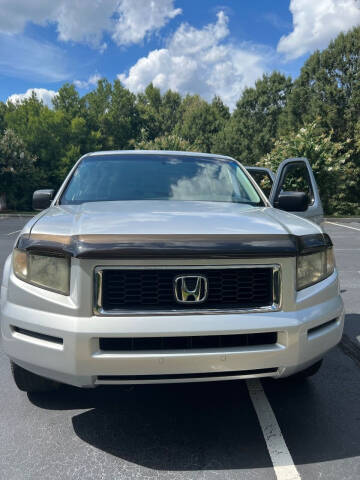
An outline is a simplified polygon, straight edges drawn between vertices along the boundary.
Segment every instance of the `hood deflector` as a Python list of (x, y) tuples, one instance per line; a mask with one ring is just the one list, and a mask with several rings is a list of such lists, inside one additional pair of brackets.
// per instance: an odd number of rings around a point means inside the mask
[(127, 235), (100, 234), (72, 236), (44, 234), (22, 235), (18, 241), (17, 248), (46, 254), (66, 254), (76, 258), (99, 259), (158, 258), (258, 258), (283, 257), (296, 257), (297, 255), (314, 253), (332, 245), (330, 237), (326, 234), (316, 234), (301, 236), (277, 234), (269, 235), (234, 234), (224, 235), (176, 235)]

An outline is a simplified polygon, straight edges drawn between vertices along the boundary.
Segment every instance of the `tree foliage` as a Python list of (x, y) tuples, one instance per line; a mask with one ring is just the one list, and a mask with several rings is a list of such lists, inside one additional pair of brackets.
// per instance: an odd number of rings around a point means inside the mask
[(33, 176), (36, 157), (31, 155), (27, 150), (22, 140), (10, 129), (6, 129), (0, 140), (0, 185), (2, 185), (1, 194), (6, 200), (19, 208), (24, 208), (29, 201), (26, 190), (24, 192), (24, 186)]
[(141, 141), (136, 144), (136, 148), (140, 150), (157, 150), (180, 151), (196, 151), (194, 145), (193, 147), (191, 143), (175, 134), (171, 134), (158, 137), (153, 140), (146, 141), (146, 140)]
[[(196, 95), (181, 96), (170, 90), (163, 93), (151, 83), (143, 92), (136, 95), (124, 87), (118, 79), (113, 82), (101, 78), (93, 90), (81, 98), (73, 84), (63, 84), (53, 102), (53, 108), (49, 110), (35, 95), (21, 102), (0, 104), (0, 195), (6, 192), (9, 208), (31, 208), (31, 191), (36, 188), (58, 188), (67, 173), (77, 159), (87, 152), (108, 149), (157, 149), (201, 151), (231, 155), (246, 165), (262, 164), (276, 169), (280, 161), (290, 156), (306, 156), (313, 167), (320, 189), (326, 212), (343, 214), (358, 212), (360, 195), (360, 26), (345, 34), (341, 34), (323, 51), (317, 51), (307, 59), (298, 78), (294, 81), (278, 72), (265, 75), (256, 82), (254, 86), (243, 91), (232, 113), (218, 96), (209, 102)], [(19, 152), (24, 152), (24, 157), (20, 159)]]
[(238, 102), (231, 118), (224, 126), (223, 130), (219, 132), (215, 141), (213, 149), (215, 152), (222, 153), (237, 157), (243, 163), (249, 165), (254, 165), (265, 154), (270, 152), (273, 146), (277, 134), (279, 119), (286, 105), (288, 96), (291, 90), (292, 84), (291, 79), (277, 72), (274, 72), (270, 75), (265, 75), (255, 83), (255, 87), (245, 89), (241, 97)]
[(217, 96), (210, 105), (198, 95), (187, 95), (183, 101), (180, 110), (180, 117), (179, 121), (175, 127), (175, 133), (189, 142), (197, 150), (205, 152), (211, 152), (215, 136), (223, 127), (227, 119), (228, 109)]
[(280, 122), (282, 133), (286, 133), (290, 130), (297, 130), (305, 124), (316, 120), (325, 131), (332, 131), (335, 139), (344, 139), (353, 135), (355, 126), (360, 117), (360, 27), (356, 27), (346, 34), (342, 33), (321, 52), (317, 51), (309, 57), (302, 68), (299, 76), (295, 81)]

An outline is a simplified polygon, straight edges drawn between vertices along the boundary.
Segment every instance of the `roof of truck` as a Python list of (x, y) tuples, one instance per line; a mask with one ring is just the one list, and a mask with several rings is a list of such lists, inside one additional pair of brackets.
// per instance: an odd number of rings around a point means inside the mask
[(223, 159), (234, 160), (233, 158), (228, 156), (216, 154), (202, 153), (198, 152), (178, 151), (154, 150), (108, 150), (110, 151), (105, 151), (91, 152), (85, 155), (87, 156), (106, 155), (134, 155), (138, 154), (145, 155), (168, 155), (187, 156), (206, 157)]

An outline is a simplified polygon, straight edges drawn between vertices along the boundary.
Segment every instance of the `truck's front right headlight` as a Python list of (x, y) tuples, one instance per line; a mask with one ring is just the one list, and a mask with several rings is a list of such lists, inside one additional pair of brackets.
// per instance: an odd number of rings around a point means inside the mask
[(69, 295), (70, 285), (70, 261), (69, 257), (60, 255), (51, 255), (44, 253), (37, 253), (29, 251), (25, 251), (15, 248), (13, 254), (13, 267), (15, 275), (22, 280), (42, 288), (66, 295)]
[(312, 285), (325, 279), (333, 273), (335, 266), (334, 256), (332, 247), (328, 247), (323, 250), (312, 254), (302, 255), (297, 258), (297, 290), (300, 290)]

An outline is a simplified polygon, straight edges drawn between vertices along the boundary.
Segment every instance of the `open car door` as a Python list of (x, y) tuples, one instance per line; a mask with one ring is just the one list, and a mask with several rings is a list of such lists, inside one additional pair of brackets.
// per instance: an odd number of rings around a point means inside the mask
[(320, 225), (324, 221), (323, 216), (323, 209), (318, 189), (312, 169), (309, 162), (306, 158), (294, 158), (284, 160), (279, 166), (269, 197), (270, 202), (275, 208), (279, 207), (278, 201), (280, 193), (289, 192), (303, 192), (307, 194), (308, 200), (308, 204), (306, 210), (299, 212), (291, 212), (297, 215), (312, 221)]

